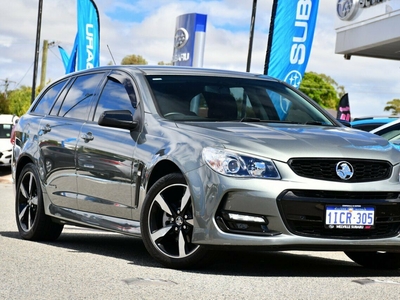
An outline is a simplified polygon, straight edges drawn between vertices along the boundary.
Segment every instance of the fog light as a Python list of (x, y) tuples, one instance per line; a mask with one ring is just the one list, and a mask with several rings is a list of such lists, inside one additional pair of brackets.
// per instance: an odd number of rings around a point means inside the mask
[(233, 213), (228, 213), (229, 218), (232, 220), (246, 222), (267, 223), (266, 222), (262, 217), (248, 215), (244, 215)]
[(236, 225), (237, 229), (244, 230), (246, 230), (250, 227), (246, 224), (242, 223), (237, 223)]

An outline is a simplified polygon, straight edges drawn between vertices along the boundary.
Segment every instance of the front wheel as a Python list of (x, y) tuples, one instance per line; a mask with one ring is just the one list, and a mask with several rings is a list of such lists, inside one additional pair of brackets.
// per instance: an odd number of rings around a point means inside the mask
[(196, 266), (206, 258), (208, 253), (203, 247), (192, 243), (193, 225), (193, 210), (192, 199), (189, 188), (182, 174), (177, 173), (167, 175), (158, 180), (150, 189), (146, 197), (142, 211), (141, 220), (141, 226), (143, 241), (146, 248), (152, 257), (167, 267), (178, 269), (183, 269)]
[(63, 229), (63, 225), (59, 224), (53, 222), (50, 217), (45, 214), (43, 201), (43, 197), (38, 172), (36, 167), (34, 164), (30, 163), (23, 168), (16, 187), (16, 197), (15, 210), (17, 226), (21, 237), (28, 240), (54, 240), (58, 238)]
[(360, 252), (346, 251), (345, 254), (351, 259), (358, 264), (365, 267), (375, 269), (384, 269), (391, 270), (400, 268), (400, 252), (381, 252), (377, 251), (369, 252)]

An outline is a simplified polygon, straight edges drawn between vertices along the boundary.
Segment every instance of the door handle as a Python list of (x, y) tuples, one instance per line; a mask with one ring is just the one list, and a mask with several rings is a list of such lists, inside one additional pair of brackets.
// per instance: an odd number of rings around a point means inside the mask
[(45, 126), (41, 128), (41, 130), (43, 133), (47, 133), (51, 131), (51, 126), (48, 124), (45, 125)]
[(81, 137), (86, 143), (93, 140), (94, 138), (93, 134), (90, 132), (89, 132), (82, 134)]

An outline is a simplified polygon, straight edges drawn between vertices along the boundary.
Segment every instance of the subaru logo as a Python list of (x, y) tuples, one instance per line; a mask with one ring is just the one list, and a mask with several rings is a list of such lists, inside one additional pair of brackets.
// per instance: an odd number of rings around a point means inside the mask
[(343, 180), (348, 180), (353, 177), (354, 173), (354, 171), (353, 166), (349, 163), (345, 161), (340, 161), (342, 162), (337, 163), (336, 168), (336, 173), (340, 179), (341, 178)]
[(357, 12), (359, 7), (359, 1), (355, 0), (338, 0), (337, 3), (337, 13), (340, 19), (344, 21), (349, 21), (353, 19)]
[(286, 76), (284, 80), (287, 84), (288, 83), (296, 88), (299, 88), (302, 80), (302, 76), (300, 72), (296, 70), (291, 70)]
[(174, 40), (174, 44), (175, 48), (179, 49), (183, 47), (187, 42), (189, 38), (189, 34), (187, 30), (184, 28), (178, 28), (175, 34)]

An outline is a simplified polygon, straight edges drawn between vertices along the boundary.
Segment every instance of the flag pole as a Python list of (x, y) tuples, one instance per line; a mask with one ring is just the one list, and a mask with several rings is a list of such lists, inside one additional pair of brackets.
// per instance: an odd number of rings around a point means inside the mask
[(38, 9), (37, 27), (36, 40), (35, 54), (34, 63), (33, 73), (32, 90), (31, 102), (33, 102), (36, 96), (36, 91), (35, 93), (36, 87), (36, 81), (38, 65), (39, 54), (40, 42), (41, 25), (42, 13), (43, 0), (39, 0)]
[(257, 0), (253, 0), (253, 4), (251, 22), (250, 28), (249, 45), (248, 52), (247, 63), (246, 72), (250, 72), (251, 61), (252, 51), (253, 41), (254, 31), (254, 27), (256, 15)]
[(276, 12), (277, 10), (278, 0), (274, 0), (273, 3), (271, 15), (270, 24), (269, 34), (267, 47), (266, 54), (265, 62), (264, 67), (264, 75), (267, 75), (269, 66), (271, 50), (273, 40), (273, 36), (275, 20)]

